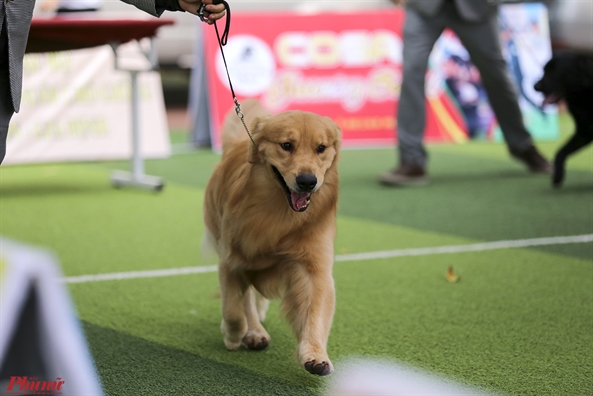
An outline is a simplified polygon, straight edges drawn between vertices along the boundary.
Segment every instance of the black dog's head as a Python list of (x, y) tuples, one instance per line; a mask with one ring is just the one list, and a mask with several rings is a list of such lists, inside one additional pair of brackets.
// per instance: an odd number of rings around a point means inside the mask
[(552, 104), (557, 102), (563, 97), (563, 86), (561, 82), (563, 77), (559, 65), (560, 61), (556, 58), (553, 58), (548, 61), (544, 67), (544, 74), (540, 80), (534, 85), (534, 89), (544, 95), (544, 100), (542, 105)]
[(545, 97), (543, 105), (555, 103), (562, 99), (567, 99), (572, 96), (593, 91), (593, 56), (567, 52), (557, 52), (547, 63), (544, 67), (544, 74), (540, 80), (534, 85), (535, 90), (542, 93)]

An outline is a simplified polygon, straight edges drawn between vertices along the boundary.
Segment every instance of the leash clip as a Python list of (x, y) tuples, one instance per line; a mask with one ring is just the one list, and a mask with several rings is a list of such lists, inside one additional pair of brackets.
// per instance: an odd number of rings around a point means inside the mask
[(244, 115), (241, 110), (240, 105), (237, 98), (235, 96), (234, 100), (235, 106), (236, 104), (235, 111), (238, 117), (242, 120), (244, 119)]
[(233, 100), (236, 106), (235, 107), (235, 111), (249, 137), (249, 138), (255, 147), (257, 147), (254, 140), (252, 135), (249, 130), (244, 119), (244, 115), (241, 110), (240, 105), (237, 98), (236, 98), (233, 93)]

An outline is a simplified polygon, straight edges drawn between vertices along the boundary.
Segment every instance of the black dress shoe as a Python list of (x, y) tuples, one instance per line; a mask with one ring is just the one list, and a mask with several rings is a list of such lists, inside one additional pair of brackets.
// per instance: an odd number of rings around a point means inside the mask
[(382, 173), (379, 177), (379, 183), (390, 186), (403, 186), (424, 185), (428, 183), (428, 178), (426, 175), (425, 169), (419, 165), (408, 163), (401, 163), (397, 169)]
[(520, 161), (526, 165), (529, 171), (533, 173), (548, 174), (552, 174), (552, 167), (550, 163), (542, 156), (535, 146), (531, 145), (528, 149), (522, 151), (510, 150), (510, 153), (512, 157)]

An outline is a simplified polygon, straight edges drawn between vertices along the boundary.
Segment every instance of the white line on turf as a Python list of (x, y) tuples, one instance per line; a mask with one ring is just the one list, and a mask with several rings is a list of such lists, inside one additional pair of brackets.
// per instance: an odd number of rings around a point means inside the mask
[(359, 253), (343, 255), (337, 255), (334, 261), (352, 261), (411, 256), (415, 256), (439, 254), (446, 254), (468, 252), (477, 252), (489, 250), (527, 247), (590, 242), (593, 241), (593, 234), (587, 234), (583, 235), (567, 236), (516, 240), (507, 240), (481, 243), (462, 245), (456, 245), (435, 247), (406, 249), (363, 253)]
[(155, 270), (136, 271), (90, 275), (73, 276), (62, 278), (67, 283), (81, 283), (101, 281), (146, 278), (163, 277), (190, 274), (208, 273), (217, 271), (217, 266), (210, 266), (188, 267), (167, 269)]
[[(490, 250), (530, 247), (593, 242), (593, 234), (513, 240), (508, 240), (471, 244), (405, 249), (339, 255), (335, 255), (335, 262), (358, 261), (399, 257), (472, 252), (478, 252)], [(217, 272), (217, 265), (210, 266), (188, 267), (157, 270), (136, 271), (90, 275), (72, 276), (63, 278), (64, 283), (82, 283), (102, 281), (162, 277)]]

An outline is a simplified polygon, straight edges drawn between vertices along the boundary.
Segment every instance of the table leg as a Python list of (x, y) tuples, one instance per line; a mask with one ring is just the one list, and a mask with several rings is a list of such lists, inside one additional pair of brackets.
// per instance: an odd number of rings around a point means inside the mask
[(138, 71), (130, 71), (131, 83), (131, 99), (132, 121), (132, 172), (118, 171), (113, 172), (111, 178), (112, 185), (115, 187), (123, 187), (125, 186), (143, 188), (155, 191), (161, 191), (165, 185), (161, 178), (144, 174), (144, 164), (141, 151), (141, 137), (139, 124), (140, 118), (139, 103), (140, 105), (138, 82)]

